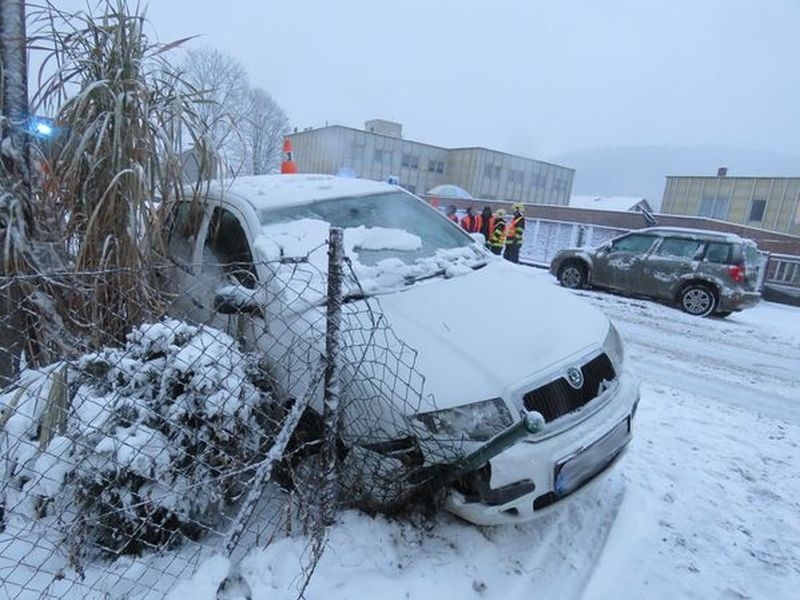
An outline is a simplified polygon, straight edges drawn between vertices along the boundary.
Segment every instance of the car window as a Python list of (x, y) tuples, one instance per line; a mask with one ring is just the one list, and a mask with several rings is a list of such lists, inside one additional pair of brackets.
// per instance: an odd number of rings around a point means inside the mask
[(372, 195), (327, 199), (301, 205), (261, 210), (259, 216), (260, 224), (273, 230), (275, 225), (302, 221), (308, 219), (344, 228), (387, 228), (412, 234), (421, 240), (418, 246), (401, 250), (394, 248), (360, 248), (359, 260), (365, 264), (374, 264), (383, 259), (397, 258), (408, 264), (418, 259), (435, 256), (438, 251), (474, 246), (474, 240), (459, 227), (453, 227), (449, 221), (436, 215), (426, 204), (415, 197), (400, 191)]
[(255, 289), (257, 282), (257, 277), (253, 262), (253, 256), (243, 228), (236, 216), (232, 212), (216, 206), (212, 215), (205, 244), (205, 248), (210, 251), (224, 272), (236, 278), (240, 284), (251, 289)]
[(612, 243), (612, 251), (644, 252), (651, 247), (656, 237), (649, 235), (637, 234), (633, 234), (622, 238), (619, 238)]
[(726, 243), (714, 242), (709, 242), (705, 254), (704, 261), (713, 263), (726, 264), (730, 263), (730, 245)]
[(170, 256), (187, 264), (191, 261), (194, 248), (204, 215), (203, 206), (196, 202), (176, 202), (171, 208), (168, 216), (167, 227), (167, 244)]
[(704, 244), (702, 241), (682, 238), (665, 238), (655, 252), (656, 255), (692, 259), (698, 258), (703, 248)]

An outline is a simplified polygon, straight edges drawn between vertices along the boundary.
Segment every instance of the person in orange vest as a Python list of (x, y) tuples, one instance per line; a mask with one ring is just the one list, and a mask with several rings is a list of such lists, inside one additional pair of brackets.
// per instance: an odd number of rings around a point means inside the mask
[(496, 211), (493, 218), (492, 230), (489, 238), (487, 241), (487, 246), (491, 252), (497, 255), (501, 255), (504, 247), (506, 235), (505, 210), (501, 208)]
[(505, 245), (504, 258), (514, 263), (519, 263), (519, 256), (522, 243), (525, 226), (524, 209), (524, 204), (520, 202), (512, 204), (513, 215), (507, 227)]
[(456, 206), (451, 204), (446, 207), (445, 212), (445, 216), (452, 221), (457, 224), (459, 223), (458, 217), (456, 213), (457, 209)]
[(480, 232), (481, 228), (482, 219), (480, 215), (475, 215), (473, 207), (469, 206), (466, 210), (466, 215), (462, 218), (460, 223), (462, 228), (466, 230), (467, 232), (472, 233)]

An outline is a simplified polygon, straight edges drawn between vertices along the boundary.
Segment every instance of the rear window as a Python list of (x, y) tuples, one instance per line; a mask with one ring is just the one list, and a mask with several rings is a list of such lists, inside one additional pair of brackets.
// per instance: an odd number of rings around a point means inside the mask
[(709, 242), (707, 248), (704, 259), (705, 262), (708, 262), (722, 264), (728, 264), (730, 261), (730, 245), (726, 243), (714, 242)]

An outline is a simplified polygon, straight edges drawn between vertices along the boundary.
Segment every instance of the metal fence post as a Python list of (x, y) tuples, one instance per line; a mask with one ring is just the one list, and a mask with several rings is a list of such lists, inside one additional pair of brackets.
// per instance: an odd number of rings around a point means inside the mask
[(343, 240), (343, 228), (331, 227), (329, 236), (328, 261), (327, 296), (325, 368), (324, 379), (324, 405), (323, 412), (324, 432), (322, 461), (324, 473), (322, 500), (322, 524), (327, 525), (332, 524), (337, 498), (337, 457), (339, 434), (341, 423), (340, 388), (341, 384), (340, 377), (341, 366), (340, 349), (340, 337), (342, 302), (342, 278), (344, 257)]

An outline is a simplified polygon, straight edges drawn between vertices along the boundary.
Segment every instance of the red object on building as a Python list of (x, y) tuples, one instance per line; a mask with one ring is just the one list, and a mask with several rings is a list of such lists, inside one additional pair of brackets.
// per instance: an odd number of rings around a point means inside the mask
[(288, 137), (284, 139), (283, 145), (284, 159), (281, 164), (281, 174), (294, 174), (298, 173), (296, 164), (293, 160), (293, 152), (291, 139)]

